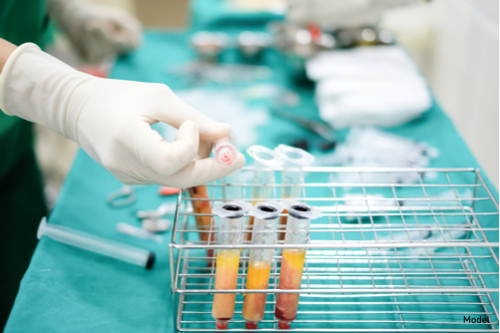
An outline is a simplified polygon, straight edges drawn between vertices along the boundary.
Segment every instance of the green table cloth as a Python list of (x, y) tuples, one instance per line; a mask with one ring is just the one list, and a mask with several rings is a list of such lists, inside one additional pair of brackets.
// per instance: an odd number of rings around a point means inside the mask
[[(122, 184), (81, 150), (77, 156), (58, 201), (49, 218), (49, 223), (63, 225), (114, 240), (151, 250), (156, 253), (157, 261), (153, 270), (148, 270), (61, 244), (46, 238), (42, 238), (34, 254), (29, 268), (22, 281), (19, 294), (5, 330), (9, 333), (16, 332), (173, 332), (174, 300), (170, 293), (170, 279), (168, 249), (171, 234), (166, 232), (162, 245), (117, 233), (115, 224), (122, 221), (139, 227), (140, 223), (135, 215), (138, 210), (155, 209), (163, 202), (175, 200), (162, 198), (157, 193), (157, 185), (136, 189), (137, 201), (132, 205), (121, 208), (114, 208), (107, 204), (106, 198), (109, 193), (120, 188)], [(187, 45), (190, 33), (171, 33), (147, 32), (143, 47), (136, 52), (119, 60), (111, 73), (112, 78), (164, 83), (175, 89), (190, 88), (186, 82), (170, 74), (165, 68), (178, 66), (195, 57)], [(480, 167), (470, 151), (438, 104), (434, 103), (431, 109), (418, 119), (388, 131), (399, 135), (425, 141), (441, 150), (441, 156), (432, 162), (431, 167)], [(271, 147), (298, 137), (310, 137), (312, 141), (317, 140), (309, 132), (287, 121), (271, 116), (269, 123), (259, 128), (259, 139), (256, 143)], [(270, 82), (292, 87), (286, 70), (277, 52), (270, 50), (265, 57), (266, 64), (274, 70)], [(317, 111), (313, 101), (313, 90), (309, 87), (293, 87), (302, 97), (301, 116), (317, 117)], [(487, 179), (488, 184), (498, 202), (498, 194)], [(229, 50), (225, 57), (229, 62), (234, 55)], [(498, 241), (498, 234), (489, 236), (491, 241)], [(193, 25), (201, 24), (198, 19)], [(498, 220), (490, 223), (498, 225)], [(228, 32), (237, 32), (236, 28)]]

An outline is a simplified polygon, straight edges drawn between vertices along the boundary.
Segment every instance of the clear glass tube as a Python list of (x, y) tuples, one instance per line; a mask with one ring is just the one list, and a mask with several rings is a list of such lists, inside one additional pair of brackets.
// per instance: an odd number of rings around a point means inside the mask
[[(304, 150), (284, 145), (280, 145), (274, 149), (281, 160), (282, 159), (284, 163), (283, 166), (281, 184), (281, 199), (293, 199), (297, 200), (301, 198), (304, 181), (304, 176), (303, 167), (311, 165), (314, 161), (315, 157)], [(285, 228), (287, 219), (287, 215), (280, 218), (280, 228), (278, 232), (278, 240), (283, 241), (285, 237)]]
[[(232, 201), (220, 205), (214, 208), (214, 212), (219, 218), (219, 228), (218, 245), (238, 245), (242, 244), (242, 231), (244, 220), (244, 214), (251, 206), (243, 201)], [(214, 290), (221, 290), (236, 289), (238, 276), (240, 252), (238, 249), (219, 249), (217, 253)], [(216, 321), (216, 329), (227, 329), (229, 320), (233, 319), (234, 313), (235, 297), (235, 293), (215, 293), (213, 299), (212, 316)]]
[[(275, 183), (275, 178), (274, 169), (282, 165), (283, 161), (278, 157), (274, 151), (262, 146), (255, 145), (248, 148), (247, 152), (254, 160), (254, 170), (252, 183), (253, 183), (251, 195), (252, 199), (251, 204), (255, 205), (260, 202), (271, 199), (273, 192), (273, 186)], [(249, 228), (252, 229), (254, 221), (254, 217), (250, 215), (249, 222)], [(245, 234), (245, 241), (251, 241), (251, 229), (249, 232)]]
[(83, 232), (59, 225), (47, 224), (45, 216), (39, 225), (37, 236), (40, 240), (41, 236), (46, 236), (56, 241), (103, 255), (144, 267), (148, 269), (152, 268), (155, 260), (155, 257), (153, 252), (102, 238)]
[[(310, 223), (310, 220), (321, 216), (320, 212), (308, 205), (296, 202), (290, 202), (287, 204), (288, 216), (286, 227), (285, 244), (306, 244), (308, 240)], [(301, 289), (301, 284), (306, 251), (305, 249), (284, 249), (282, 256), (279, 284), (278, 289)], [(278, 293), (275, 311), (275, 316), (278, 320), (278, 327), (281, 329), (289, 329), (292, 321), (296, 318), (299, 301), (299, 293)]]
[[(282, 210), (281, 205), (276, 202), (266, 202), (255, 205), (250, 211), (250, 215), (255, 217), (252, 235), (252, 244), (259, 245), (271, 245), (276, 244), (276, 224), (278, 217)], [(268, 285), (273, 253), (273, 249), (252, 249), (250, 252), (246, 285), (246, 289), (267, 289)], [(263, 293), (249, 293), (245, 295), (243, 307), (242, 315), (246, 322), (246, 329), (256, 329), (259, 322), (263, 319), (266, 303), (267, 294)]]
[(241, 200), (243, 196), (242, 191), (242, 186), (238, 186), (234, 184), (242, 184), (243, 181), (241, 175), (241, 171), (237, 170), (232, 173), (221, 180), (221, 184), (223, 185), (222, 190), (223, 200), (226, 201), (237, 200)]
[[(212, 225), (212, 212), (207, 187), (208, 186), (202, 185), (189, 188), (188, 190), (189, 194), (192, 199), (201, 199), (199, 200), (192, 200), (191, 202), (194, 214), (204, 214), (202, 215), (195, 215), (196, 224), (199, 231), (199, 238), (202, 243), (216, 245), (216, 236), (215, 231)], [(207, 264), (212, 267), (213, 261), (214, 253), (213, 249), (206, 249), (207, 257)]]

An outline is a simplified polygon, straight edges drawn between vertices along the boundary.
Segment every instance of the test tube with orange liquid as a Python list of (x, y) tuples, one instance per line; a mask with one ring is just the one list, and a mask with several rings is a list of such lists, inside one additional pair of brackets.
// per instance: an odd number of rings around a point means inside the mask
[[(288, 212), (288, 216), (286, 226), (285, 245), (291, 245), (306, 244), (308, 240), (310, 221), (321, 216), (321, 212), (308, 205), (293, 201), (288, 201), (286, 204)], [(301, 284), (306, 251), (302, 248), (291, 249), (283, 249), (280, 275), (278, 289), (295, 290), (301, 289)], [(296, 319), (297, 311), (299, 303), (299, 293), (278, 293), (275, 310), (275, 316), (278, 320), (278, 327), (281, 329), (289, 329), (292, 321)]]
[[(272, 245), (276, 244), (276, 223), (282, 208), (279, 203), (269, 201), (255, 205), (248, 213), (255, 218), (253, 227), (252, 238), (252, 245)], [(246, 289), (267, 289), (268, 287), (272, 259), (274, 250), (270, 248), (262, 248), (257, 249), (251, 249), (250, 253), (246, 285)], [(256, 329), (259, 323), (263, 318), (265, 310), (267, 293), (247, 293), (244, 299), (242, 315), (246, 322), (245, 327), (248, 329)]]
[[(247, 149), (247, 153), (254, 159), (254, 166), (251, 195), (252, 199), (251, 202), (253, 206), (261, 202), (271, 199), (273, 194), (273, 186), (275, 183), (274, 169), (282, 165), (284, 161), (280, 160), (274, 151), (263, 146), (253, 145)], [(250, 215), (249, 222), (249, 229), (245, 235), (245, 240), (250, 241), (252, 237), (252, 230), (254, 222), (254, 217)]]
[[(280, 145), (274, 149), (278, 156), (283, 162), (283, 166), (281, 184), (281, 199), (291, 199), (298, 200), (301, 198), (301, 194), (304, 182), (304, 176), (303, 167), (311, 165), (315, 159), (313, 155), (300, 148), (296, 148), (285, 145)], [(278, 234), (278, 238), (281, 242), (285, 239), (285, 235), (287, 216), (282, 216), (280, 219)]]
[[(216, 237), (215, 230), (213, 230), (211, 213), (212, 213), (209, 197), (206, 184), (189, 188), (188, 191), (191, 198), (197, 200), (191, 200), (194, 214), (203, 214), (201, 215), (195, 215), (196, 224), (199, 231), (199, 235), (200, 241), (204, 244), (209, 244), (216, 245)], [(206, 249), (209, 267), (213, 264), (214, 250), (212, 249)]]
[[(194, 215), (199, 233), (200, 241), (206, 244), (216, 244), (216, 236), (214, 232), (209, 231), (213, 229), (212, 226), (211, 207), (206, 185), (200, 185), (188, 189), (190, 197), (196, 200), (191, 201), (193, 208), (193, 212), (196, 214), (203, 214), (201, 215)], [(222, 165), (230, 166), (236, 159), (238, 152), (236, 148), (233, 144), (235, 140), (231, 137), (224, 137), (214, 142), (214, 157), (216, 161)], [(214, 252), (213, 249), (207, 249), (208, 263), (210, 267), (213, 263)]]
[[(252, 205), (242, 201), (232, 201), (219, 205), (212, 210), (219, 218), (218, 245), (234, 246), (242, 244), (242, 230), (244, 222), (244, 215)], [(227, 290), (236, 289), (238, 276), (240, 252), (237, 247), (231, 248), (225, 249), (221, 249), (217, 250), (215, 277), (214, 290)], [(233, 319), (236, 293), (214, 293), (212, 308), (212, 316), (216, 321), (216, 329), (227, 329), (229, 320)]]

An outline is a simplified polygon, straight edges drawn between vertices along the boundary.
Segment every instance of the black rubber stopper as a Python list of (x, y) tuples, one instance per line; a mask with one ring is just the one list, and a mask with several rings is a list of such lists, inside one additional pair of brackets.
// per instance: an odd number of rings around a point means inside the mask
[(225, 209), (231, 211), (239, 211), (243, 209), (239, 206), (235, 205), (226, 205), (222, 207)]
[(258, 209), (262, 211), (272, 213), (272, 212), (276, 212), (277, 210), (276, 208), (269, 206), (259, 206)]
[(149, 252), (148, 259), (146, 265), (146, 269), (152, 269), (153, 266), (155, 262), (155, 256), (154, 252)]
[(298, 205), (294, 205), (290, 207), (292, 209), (289, 209), (289, 215), (290, 215), (298, 219), (307, 219), (299, 213), (296, 212), (307, 212), (311, 209), (306, 206)]
[[(277, 212), (277, 209), (271, 206), (264, 206), (262, 205), (258, 207), (258, 209), (264, 212), (271, 213)], [(265, 218), (265, 220), (269, 220), (277, 218), (274, 215), (267, 218)]]

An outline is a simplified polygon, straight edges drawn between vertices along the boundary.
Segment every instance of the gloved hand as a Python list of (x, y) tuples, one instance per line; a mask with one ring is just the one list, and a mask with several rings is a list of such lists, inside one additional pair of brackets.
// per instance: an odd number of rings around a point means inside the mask
[(48, 0), (48, 8), (50, 13), (69, 37), (71, 41), (83, 59), (93, 62), (99, 62), (109, 57), (114, 57), (121, 54), (127, 53), (139, 46), (141, 39), (141, 26), (137, 19), (124, 11), (117, 8), (95, 4), (82, 0)]
[[(231, 130), (229, 125), (213, 121), (180, 100), (166, 85), (97, 78), (77, 71), (40, 50), (35, 44), (27, 43), (19, 47), (10, 55), (0, 76), (0, 107), (5, 113), (18, 116), (27, 120), (38, 123), (77, 142), (89, 155), (106, 168), (121, 181), (128, 184), (157, 184), (181, 188), (204, 184), (223, 177), (242, 167), (246, 161), (240, 153), (235, 162), (229, 167), (220, 165), (212, 158), (207, 158), (210, 153), (210, 142), (229, 135)], [(175, 143), (169, 143), (163, 140), (159, 133), (151, 129), (151, 125), (161, 121), (179, 129)]]

